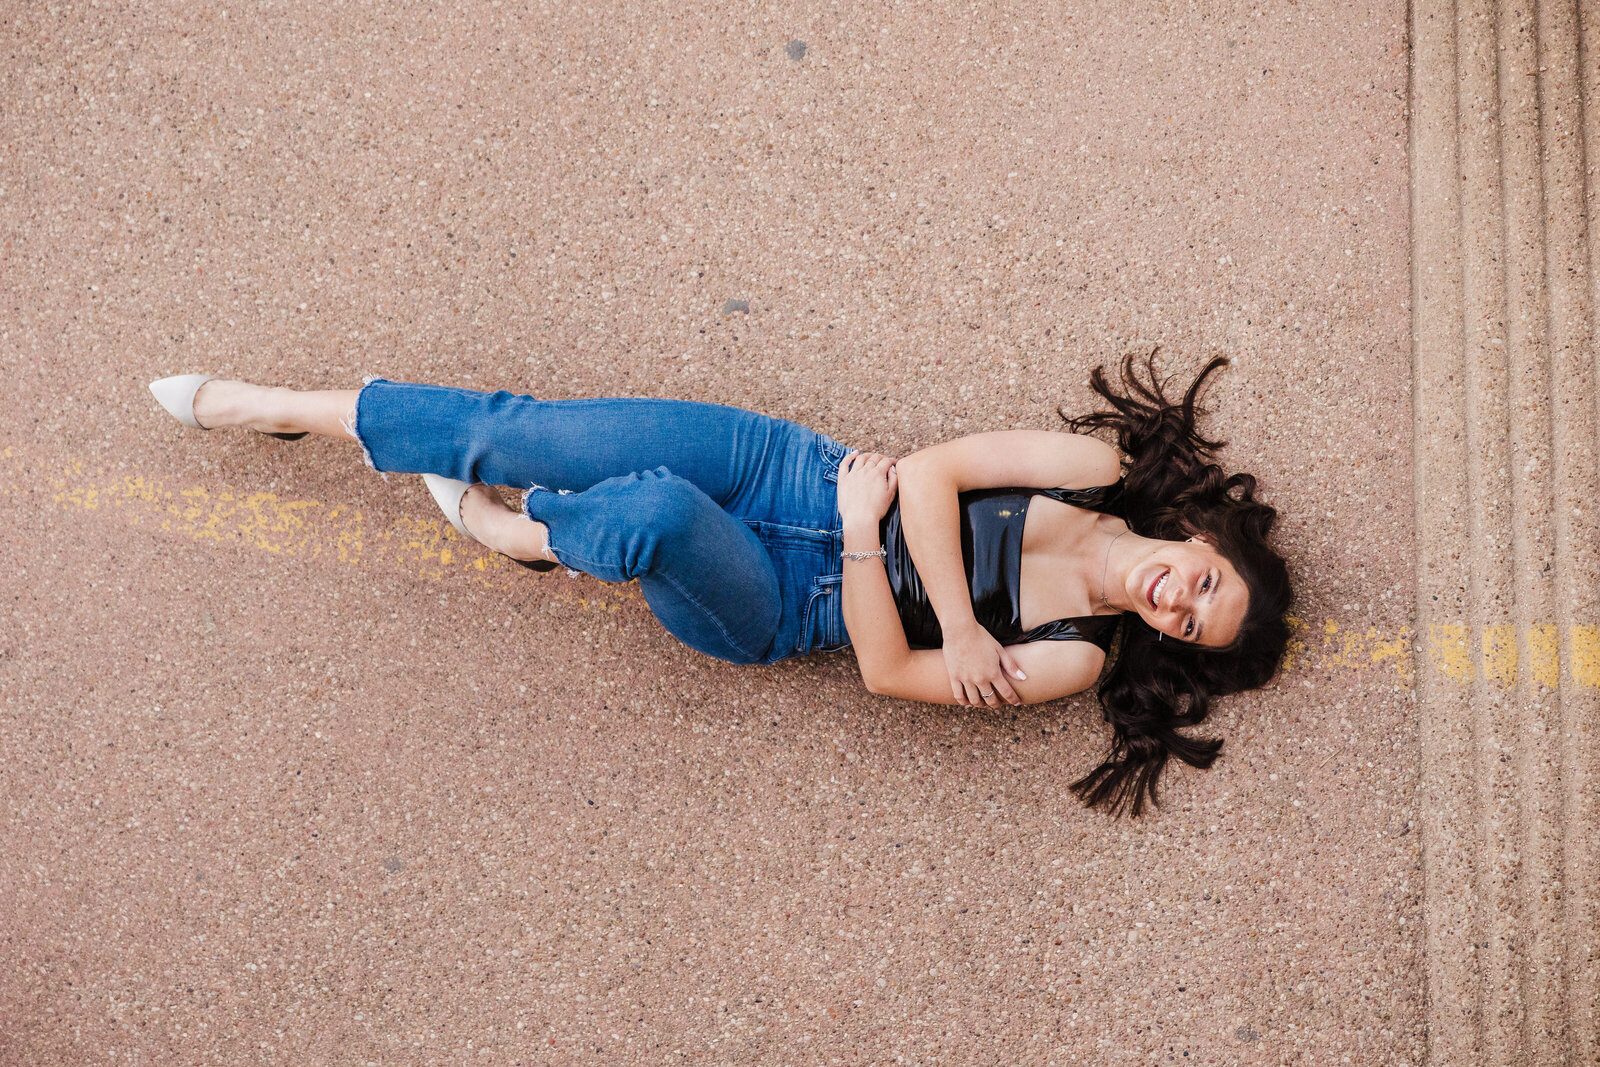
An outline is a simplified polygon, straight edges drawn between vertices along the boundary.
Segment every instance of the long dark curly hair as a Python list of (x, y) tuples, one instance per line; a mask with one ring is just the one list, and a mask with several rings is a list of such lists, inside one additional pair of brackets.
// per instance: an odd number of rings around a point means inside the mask
[(1205, 720), (1212, 698), (1265, 685), (1276, 673), (1291, 634), (1285, 618), (1292, 597), (1286, 562), (1266, 544), (1277, 512), (1255, 498), (1256, 479), (1247, 473), (1228, 474), (1211, 459), (1226, 442), (1206, 439), (1196, 430), (1196, 400), (1209, 376), (1230, 362), (1219, 356), (1206, 365), (1176, 404), (1169, 399), (1155, 368), (1156, 346), (1140, 365), (1132, 354), (1123, 363), (1119, 390), (1098, 366), (1090, 375), (1090, 385), (1112, 408), (1073, 418), (1058, 410), (1072, 432), (1113, 430), (1124, 459), (1121, 511), (1133, 532), (1146, 537), (1180, 541), (1199, 534), (1233, 564), (1248, 589), (1248, 608), (1235, 640), (1222, 650), (1164, 640), (1135, 613), (1124, 613), (1118, 643), (1096, 693), (1115, 734), (1109, 755), (1098, 767), (1070, 786), (1089, 807), (1105, 804), (1115, 816), (1131, 802), (1132, 816), (1140, 815), (1146, 799), (1158, 806), (1157, 781), (1170, 756), (1202, 769), (1211, 766), (1224, 742), (1219, 738), (1194, 738), (1178, 731)]

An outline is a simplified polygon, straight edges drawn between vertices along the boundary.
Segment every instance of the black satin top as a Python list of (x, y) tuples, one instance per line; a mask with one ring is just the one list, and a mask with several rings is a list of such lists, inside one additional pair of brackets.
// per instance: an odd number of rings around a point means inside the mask
[[(1108, 651), (1121, 615), (1094, 615), (1053, 620), (1023, 633), (1020, 623), (1020, 567), (1024, 526), (1031, 497), (1041, 494), (1076, 507), (1121, 516), (1119, 505), (1122, 482), (1081, 490), (1010, 488), (976, 490), (958, 493), (962, 554), (976, 620), (1004, 646), (1041, 640), (1087, 640)], [(910, 649), (942, 648), (942, 630), (903, 539), (897, 499), (879, 523), (888, 578)]]

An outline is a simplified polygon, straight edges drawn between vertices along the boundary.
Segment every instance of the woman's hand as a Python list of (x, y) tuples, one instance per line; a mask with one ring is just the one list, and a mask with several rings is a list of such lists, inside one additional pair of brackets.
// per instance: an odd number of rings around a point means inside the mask
[(982, 626), (975, 623), (970, 627), (954, 633), (945, 632), (942, 647), (951, 684), (951, 690), (956, 702), (964, 706), (998, 706), (1001, 702), (1021, 704), (1020, 698), (1008, 679), (1013, 676), (1025, 680), (1025, 676), (1011, 654)]
[(837, 486), (838, 506), (842, 522), (847, 526), (861, 524), (875, 527), (889, 508), (897, 492), (897, 473), (892, 458), (880, 454), (852, 451), (841, 461)]

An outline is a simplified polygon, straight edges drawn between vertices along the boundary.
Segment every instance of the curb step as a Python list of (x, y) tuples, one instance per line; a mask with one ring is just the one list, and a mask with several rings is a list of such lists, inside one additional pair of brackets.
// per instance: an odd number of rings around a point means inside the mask
[(1443, 1067), (1576, 1067), (1600, 1063), (1600, 892), (1600, 691), (1595, 690), (1595, 624), (1600, 621), (1600, 419), (1596, 357), (1597, 262), (1586, 218), (1600, 207), (1600, 160), (1599, 9), (1568, 0), (1525, 9), (1478, 0), (1418, 0), (1411, 6), (1411, 173), (1418, 606), (1418, 686), (1430, 1063)]

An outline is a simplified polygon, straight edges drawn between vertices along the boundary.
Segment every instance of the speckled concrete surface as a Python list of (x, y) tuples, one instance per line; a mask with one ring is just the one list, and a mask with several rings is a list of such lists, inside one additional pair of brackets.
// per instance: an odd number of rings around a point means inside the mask
[[(1419, 1063), (1425, 1053), (1413, 689), (1405, 649), (1413, 607), (1404, 4), (761, 6), (164, 4), (10, 5), (0, 75), (0, 223), (7, 302), (0, 340), (8, 396), (1, 445), (10, 606), (1, 629), (0, 1063)], [(146, 382), (188, 370), (298, 387), (353, 388), (365, 374), (553, 396), (644, 395), (718, 400), (802, 421), (859, 447), (900, 453), (980, 428), (1059, 426), (1054, 407), (1082, 408), (1089, 366), (1160, 343), (1181, 372), (1220, 352), (1236, 358), (1211, 398), (1232, 464), (1260, 475), (1293, 561), (1307, 661), (1267, 691), (1222, 702), (1213, 722), (1228, 744), (1212, 772), (1169, 771), (1163, 812), (1134, 824), (1082, 811), (1065, 786), (1097, 761), (1108, 734), (1090, 698), (988, 714), (870, 696), (848, 651), (762, 668), (732, 668), (678, 647), (631, 589), (506, 566), (450, 535), (419, 478), (378, 479), (351, 444), (183, 430), (152, 403)]]

